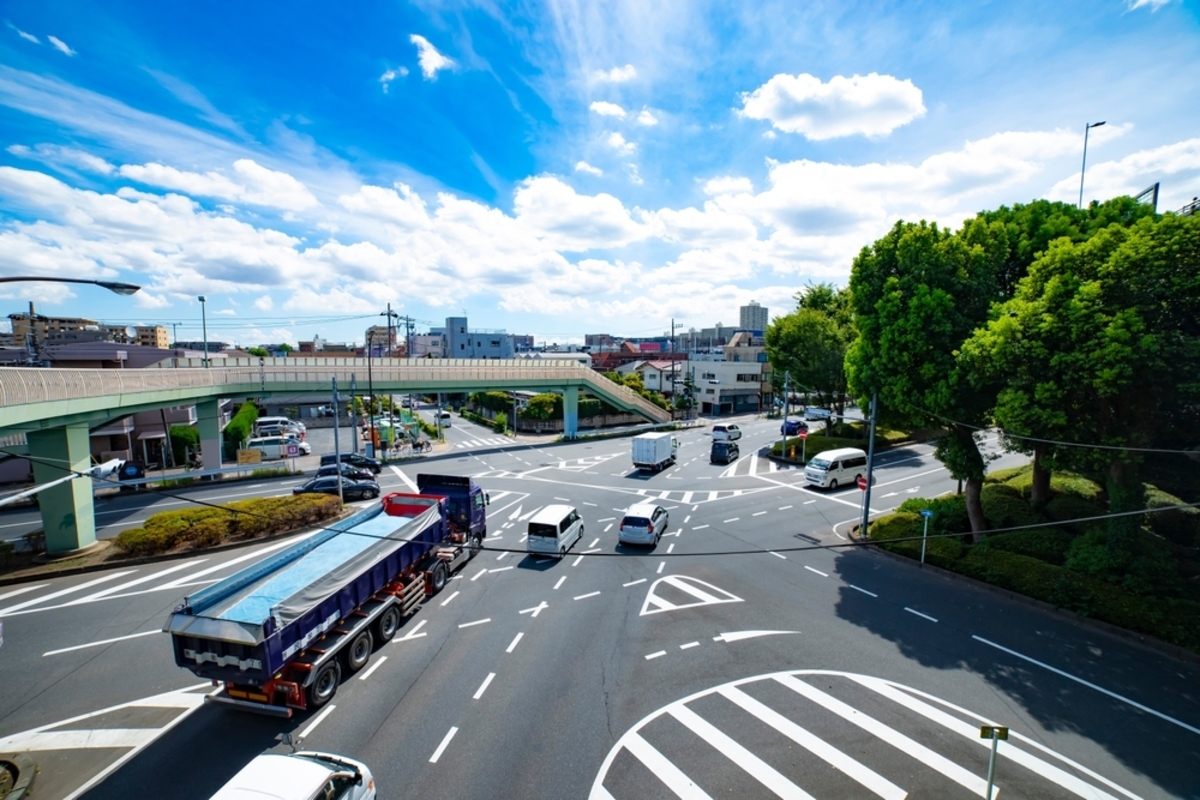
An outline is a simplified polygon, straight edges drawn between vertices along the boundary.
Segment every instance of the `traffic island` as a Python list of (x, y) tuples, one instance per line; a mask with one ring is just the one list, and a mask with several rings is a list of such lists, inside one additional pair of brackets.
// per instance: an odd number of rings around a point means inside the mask
[(0, 800), (24, 800), (32, 794), (32, 788), (39, 768), (29, 756), (22, 754), (0, 754)]

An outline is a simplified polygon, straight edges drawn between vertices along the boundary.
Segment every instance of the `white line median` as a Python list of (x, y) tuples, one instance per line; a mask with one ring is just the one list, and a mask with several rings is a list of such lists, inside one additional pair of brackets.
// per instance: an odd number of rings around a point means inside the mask
[(160, 630), (153, 630), (112, 638), (54, 650), (43, 653), (43, 657), (95, 647), (147, 636), (163, 632)]

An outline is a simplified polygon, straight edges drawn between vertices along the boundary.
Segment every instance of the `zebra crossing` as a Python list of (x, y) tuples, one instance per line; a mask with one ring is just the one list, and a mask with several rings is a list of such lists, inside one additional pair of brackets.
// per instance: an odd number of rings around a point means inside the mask
[[(856, 797), (901, 800), (907, 797), (969, 798), (986, 796), (986, 772), (991, 742), (980, 738), (979, 726), (995, 722), (934, 696), (888, 680), (840, 671), (798, 670), (743, 678), (691, 695), (655, 711), (628, 730), (611, 749), (592, 784), (590, 800), (677, 798), (696, 800), (720, 796), (751, 797), (773, 796), (802, 799)], [(1052, 799), (1077, 797), (1098, 800), (1139, 800), (1135, 794), (1013, 729), (998, 749), (995, 795)]]
[(473, 449), (483, 447), (504, 446), (513, 444), (517, 441), (507, 436), (497, 436), (495, 437), (480, 438), (478, 437), (453, 443), (454, 449)]
[(781, 464), (766, 458), (760, 458), (756, 452), (739, 459), (727, 467), (718, 477), (722, 478), (741, 477), (750, 477), (758, 475), (763, 475), (803, 468), (792, 465)]

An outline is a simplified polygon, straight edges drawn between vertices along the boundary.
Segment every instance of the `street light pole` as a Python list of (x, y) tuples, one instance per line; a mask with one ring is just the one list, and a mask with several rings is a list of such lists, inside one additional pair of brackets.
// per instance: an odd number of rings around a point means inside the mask
[(369, 397), (368, 411), (370, 430), (371, 457), (378, 458), (376, 444), (376, 439), (374, 413), (373, 379), (372, 368), (371, 353), (373, 342), (373, 335), (374, 331), (369, 330), (367, 336), (368, 387)]
[(1085, 138), (1083, 150), (1083, 157), (1081, 169), (1081, 177), (1079, 199), (1077, 207), (1081, 209), (1082, 205), (1084, 186), (1084, 175), (1086, 168), (1086, 156), (1088, 139), (1088, 135), (1091, 129), (1105, 125), (1107, 121), (1101, 121), (1096, 123), (1090, 123), (1085, 125)]
[(203, 351), (203, 364), (205, 368), (209, 368), (207, 330), (206, 321), (206, 296), (198, 296), (198, 299), (201, 304), (202, 309)]
[(22, 276), (20, 277), (0, 277), (0, 283), (15, 282), (51, 282), (85, 284), (97, 285), (124, 296), (132, 295), (140, 290), (140, 286), (126, 283), (85, 279), (80, 279), (52, 277)]

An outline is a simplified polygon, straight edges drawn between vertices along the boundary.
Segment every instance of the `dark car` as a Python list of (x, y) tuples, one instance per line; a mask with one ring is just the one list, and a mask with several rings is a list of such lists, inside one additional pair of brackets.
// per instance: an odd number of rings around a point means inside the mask
[[(340, 466), (340, 472), (344, 479), (373, 481), (375, 475), (371, 470), (364, 467), (358, 467), (343, 462)], [(339, 465), (335, 464), (329, 464), (319, 467), (316, 473), (316, 477), (336, 477), (339, 470)]]
[(795, 418), (788, 418), (781, 424), (781, 434), (785, 436), (796, 436), (802, 431), (808, 431), (808, 424), (803, 420)]
[[(382, 463), (377, 459), (356, 453), (350, 452), (340, 454), (340, 459), (342, 463), (361, 468), (368, 469), (374, 474), (379, 474), (382, 469)], [(320, 457), (320, 467), (336, 464), (338, 457), (334, 454), (325, 454)]]
[(736, 441), (721, 440), (712, 442), (710, 457), (710, 463), (717, 463), (728, 464), (737, 460), (740, 456), (740, 449)]
[[(342, 496), (346, 499), (372, 499), (380, 496), (380, 488), (377, 482), (364, 480), (360, 481), (342, 479)], [(293, 495), (316, 493), (338, 495), (338, 481), (337, 476), (332, 477), (317, 477), (293, 489)]]

